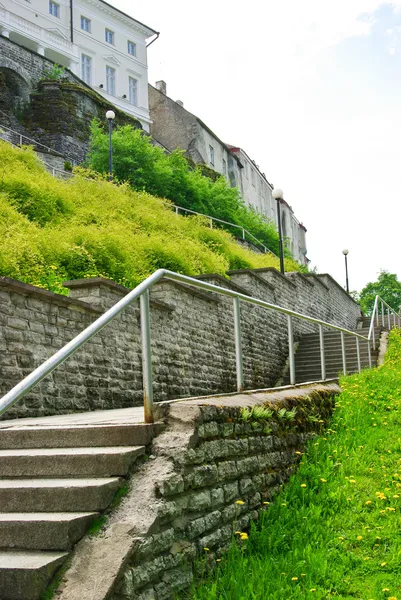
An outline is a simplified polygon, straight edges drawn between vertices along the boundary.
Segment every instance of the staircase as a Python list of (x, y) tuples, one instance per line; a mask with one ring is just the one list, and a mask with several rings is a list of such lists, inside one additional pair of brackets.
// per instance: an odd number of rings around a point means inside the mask
[(55, 573), (63, 564), (72, 548), (83, 536), (90, 525), (108, 506), (138, 457), (142, 455), (157, 430), (157, 426), (141, 424), (142, 410), (134, 409), (120, 410), (33, 419), (24, 419), (0, 422), (0, 600), (39, 600)]
[[(319, 332), (303, 335), (295, 355), (295, 364), (296, 382), (301, 383), (322, 380)], [(324, 336), (326, 379), (336, 378), (343, 373), (341, 338), (340, 332), (332, 331), (325, 331)], [(344, 335), (347, 372), (349, 374), (358, 372), (356, 337)], [(360, 351), (361, 369), (369, 367), (369, 358), (367, 344), (364, 340), (360, 339)], [(360, 320), (359, 327), (353, 331), (368, 338), (371, 317), (365, 317)], [(376, 350), (371, 350), (372, 367), (377, 365), (379, 337), (384, 327), (375, 325)], [(287, 370), (282, 381), (281, 385), (290, 385), (289, 370)]]

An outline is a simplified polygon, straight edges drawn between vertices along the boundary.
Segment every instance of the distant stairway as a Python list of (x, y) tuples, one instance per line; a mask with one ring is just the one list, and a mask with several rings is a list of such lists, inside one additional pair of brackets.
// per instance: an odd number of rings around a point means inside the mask
[[(320, 352), (320, 344), (319, 333), (303, 334), (295, 355), (295, 365), (296, 383), (301, 383), (322, 380)], [(336, 378), (343, 373), (343, 364), (340, 332), (332, 331), (325, 331), (324, 336), (326, 379)], [(347, 372), (349, 374), (358, 372), (357, 351), (357, 344), (355, 336), (345, 335), (346, 360)], [(360, 338), (360, 351), (361, 369), (369, 367), (368, 343)], [(372, 367), (376, 366), (378, 355), (378, 346), (380, 335), (385, 328), (381, 326), (375, 326), (376, 351), (371, 349), (371, 361)], [(368, 338), (371, 317), (366, 317), (359, 323), (363, 326), (353, 331)], [(290, 377), (288, 369), (280, 385), (290, 385)]]
[[(73, 546), (81, 539), (94, 519), (108, 506), (138, 457), (143, 454), (153, 435), (155, 426), (129, 422), (126, 417), (122, 422), (108, 422), (108, 415), (120, 411), (105, 411), (91, 414), (3, 421), (0, 427), (0, 600), (39, 600), (56, 571), (64, 562)], [(98, 423), (93, 423), (94, 416), (98, 415)], [(121, 415), (127, 415), (128, 411), (122, 410)]]

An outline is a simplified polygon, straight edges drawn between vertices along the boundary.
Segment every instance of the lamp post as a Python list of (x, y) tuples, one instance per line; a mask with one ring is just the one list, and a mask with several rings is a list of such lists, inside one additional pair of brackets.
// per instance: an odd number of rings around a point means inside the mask
[(280, 265), (280, 270), (281, 274), (284, 274), (284, 260), (283, 247), (282, 228), (280, 212), (280, 205), (283, 198), (283, 192), (281, 189), (275, 188), (272, 193), (272, 197), (277, 200), (277, 217), (278, 223), (279, 243)]
[(112, 136), (113, 120), (115, 119), (115, 115), (114, 111), (110, 110), (109, 109), (106, 113), (106, 119), (108, 120), (109, 124), (109, 181), (112, 181), (113, 175), (112, 176), (113, 168), (113, 162), (112, 141)]
[(348, 294), (349, 292), (349, 288), (348, 271), (347, 256), (349, 252), (348, 249), (344, 249), (343, 252), (345, 259), (345, 263), (346, 281), (346, 290)]

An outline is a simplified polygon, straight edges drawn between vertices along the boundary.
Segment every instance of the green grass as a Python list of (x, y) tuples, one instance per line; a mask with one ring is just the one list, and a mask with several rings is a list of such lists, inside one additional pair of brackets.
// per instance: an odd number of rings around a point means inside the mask
[[(31, 149), (17, 149), (0, 140), (0, 268), (0, 274), (60, 293), (67, 293), (61, 282), (69, 279), (102, 276), (132, 288), (159, 268), (167, 268), (191, 276), (207, 273), (225, 274), (227, 270), (239, 268), (279, 267), (279, 260), (272, 255), (254, 253), (240, 246), (228, 232), (209, 228), (205, 218), (176, 216), (166, 205), (166, 201), (146, 193), (132, 190), (126, 185), (115, 185), (103, 180), (87, 180), (88, 173), (77, 174), (67, 181), (58, 180), (47, 173)], [(294, 260), (286, 259), (286, 269), (290, 271), (302, 269)]]
[(248, 539), (232, 546), (208, 581), (196, 583), (190, 595), (195, 600), (237, 600), (258, 599), (279, 600), (301, 598), (325, 599), (334, 598), (366, 600), (401, 599), (401, 332), (395, 329), (390, 335), (389, 351), (384, 366), (341, 379), (342, 389), (330, 427), (325, 433), (312, 441), (300, 464), (299, 469), (267, 509), (257, 525), (253, 526)]

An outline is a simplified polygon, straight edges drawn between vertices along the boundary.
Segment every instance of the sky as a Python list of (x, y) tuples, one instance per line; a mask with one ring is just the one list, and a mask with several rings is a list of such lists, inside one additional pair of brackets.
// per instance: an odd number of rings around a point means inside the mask
[(383, 3), (378, 0), (259, 0), (205, 0), (196, 3), (185, 0), (110, 0), (113, 5), (160, 32), (160, 37), (148, 50), (149, 83), (162, 79), (167, 82), (167, 96), (184, 101), (185, 108), (197, 115), (225, 142), (242, 147), (260, 167), (270, 182), (284, 190), (284, 197), (307, 228), (308, 257), (318, 272), (329, 273), (344, 287), (345, 277), (343, 249), (349, 249), (348, 260), (350, 289), (359, 291), (383, 269), (401, 276), (400, 252), (401, 188), (400, 150), (401, 142), (401, 0)]

